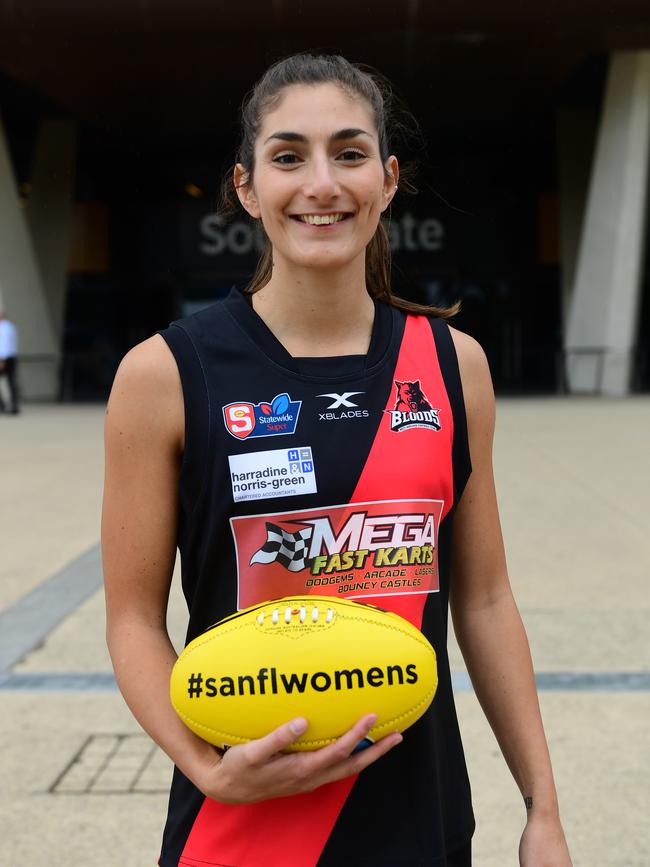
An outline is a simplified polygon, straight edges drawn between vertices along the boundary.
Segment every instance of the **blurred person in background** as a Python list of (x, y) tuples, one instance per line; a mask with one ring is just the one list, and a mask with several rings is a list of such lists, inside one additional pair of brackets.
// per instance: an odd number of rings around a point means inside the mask
[[(0, 384), (7, 383), (9, 394), (9, 405), (8, 412), (12, 414), (19, 414), (19, 401), (16, 370), (17, 364), (17, 351), (18, 345), (17, 330), (15, 326), (6, 316), (4, 312), (0, 311)], [(0, 411), (7, 412), (2, 393), (2, 388), (0, 388)]]

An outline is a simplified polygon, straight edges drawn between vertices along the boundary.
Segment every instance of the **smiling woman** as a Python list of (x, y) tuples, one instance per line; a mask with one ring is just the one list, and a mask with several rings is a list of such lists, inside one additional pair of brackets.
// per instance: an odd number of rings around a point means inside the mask
[[(373, 121), (369, 107), (362, 101), (351, 97), (335, 84), (318, 85), (318, 112), (314, 111), (314, 85), (292, 85), (275, 107), (264, 116), (254, 154), (254, 170), (238, 162), (234, 172), (234, 182), (243, 206), (254, 219), (260, 219), (273, 249), (273, 272), (268, 282), (261, 290), (267, 297), (275, 283), (284, 284), (288, 273), (303, 267), (341, 271), (336, 280), (349, 283), (348, 276), (362, 274), (357, 261), (364, 261), (366, 248), (377, 230), (380, 215), (388, 206), (396, 190), (398, 171), (397, 158), (392, 154), (382, 161), (376, 134), (367, 133), (363, 127), (372, 129)], [(298, 132), (271, 132), (284, 128), (297, 120)], [(340, 117), (350, 124), (344, 129), (338, 128)]]
[[(324, 196), (318, 209), (308, 205), (308, 193), (303, 198), (306, 212), (290, 211), (286, 215), (309, 225), (322, 225), (355, 219), (354, 232), (360, 244), (365, 234), (365, 280), (369, 294), (400, 309), (448, 318), (458, 312), (458, 304), (448, 308), (426, 307), (395, 297), (391, 290), (391, 252), (387, 232), (379, 218), (386, 213), (402, 179), (402, 190), (416, 192), (411, 182), (413, 164), (400, 167), (392, 149), (396, 141), (419, 145), (419, 124), (396, 96), (387, 80), (375, 71), (365, 71), (339, 57), (298, 54), (271, 66), (249, 95), (242, 108), (242, 139), (235, 163), (222, 180), (222, 215), (228, 217), (239, 213), (240, 200), (249, 214), (265, 231), (266, 243), (255, 273), (245, 292), (252, 295), (269, 283), (276, 264), (272, 257), (274, 227), (256, 205), (255, 181), (269, 165), (293, 173), (298, 172), (302, 183), (307, 173), (317, 171), (320, 175), (310, 181), (310, 190), (319, 190), (318, 184), (325, 183)], [(347, 182), (363, 191), (365, 181), (375, 193), (383, 187), (383, 198), (374, 203), (374, 209), (343, 209), (340, 198), (328, 186)], [(316, 122), (314, 130), (305, 129), (305, 121), (311, 114)], [(318, 110), (314, 112), (314, 91), (319, 88)], [(343, 127), (342, 118), (350, 120), (350, 125)], [(330, 210), (322, 206), (331, 202)]]
[[(225, 198), (263, 226), (267, 246), (251, 284), (193, 316), (177, 321), (130, 352), (120, 366), (108, 406), (103, 537), (109, 645), (120, 687), (136, 718), (176, 763), (160, 862), (161, 867), (229, 864), (235, 867), (468, 866), (474, 820), (446, 647), (449, 609), (472, 680), (529, 811), (519, 850), (524, 867), (569, 867), (527, 641), (509, 586), (492, 474), (493, 395), (486, 359), (478, 344), (446, 323), (452, 311), (412, 306), (391, 293), (389, 246), (381, 221), (398, 188), (401, 166), (391, 146), (390, 100), (372, 75), (339, 57), (302, 54), (276, 63), (257, 84), (243, 108), (242, 141)], [(175, 549), (179, 547), (189, 616), (188, 643), (238, 609), (281, 597), (318, 593), (369, 602), (400, 615), (422, 632), (436, 651), (438, 688), (433, 702), (404, 736), (393, 730), (374, 743), (368, 736), (376, 720), (371, 696), (362, 717), (336, 740), (307, 754), (286, 752), (317, 721), (299, 716), (244, 744), (220, 751), (186, 728), (169, 701), (169, 676), (176, 658), (164, 624)]]

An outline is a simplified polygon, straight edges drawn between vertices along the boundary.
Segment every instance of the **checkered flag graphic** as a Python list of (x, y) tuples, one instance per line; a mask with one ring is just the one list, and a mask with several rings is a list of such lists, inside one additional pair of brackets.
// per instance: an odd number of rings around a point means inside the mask
[(302, 570), (308, 565), (306, 555), (313, 528), (310, 527), (291, 533), (267, 521), (266, 526), (267, 538), (265, 543), (252, 557), (250, 561), (251, 565), (256, 563), (267, 564), (277, 561), (290, 571), (295, 572)]

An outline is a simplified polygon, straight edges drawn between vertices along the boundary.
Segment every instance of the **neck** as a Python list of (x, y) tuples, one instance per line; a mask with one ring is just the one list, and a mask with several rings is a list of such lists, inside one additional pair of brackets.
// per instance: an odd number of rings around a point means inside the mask
[(282, 261), (274, 262), (272, 279), (252, 297), (253, 308), (274, 335), (293, 357), (307, 357), (364, 354), (368, 351), (374, 318), (374, 304), (367, 291), (365, 280), (365, 252), (358, 260), (339, 269), (287, 268)]

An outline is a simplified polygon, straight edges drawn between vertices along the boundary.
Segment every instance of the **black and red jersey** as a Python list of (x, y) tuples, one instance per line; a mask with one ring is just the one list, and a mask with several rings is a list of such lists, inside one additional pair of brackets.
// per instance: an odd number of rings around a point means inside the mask
[(405, 741), (358, 776), (324, 786), (306, 794), (233, 807), (206, 798), (176, 769), (174, 775), (160, 861), (161, 867), (314, 867), (445, 865), (447, 853), (464, 846), (475, 830), (469, 786), (457, 721), (446, 649), (452, 518), (470, 471), (465, 414), (457, 360), (449, 329), (443, 320), (404, 313), (378, 301), (368, 354), (325, 358), (296, 358), (289, 355), (237, 288), (226, 299), (161, 331), (178, 364), (185, 403), (185, 448), (181, 471), (179, 536), (183, 587), (190, 613), (188, 641), (226, 615), (263, 600), (308, 593), (358, 599), (395, 611), (419, 627), (436, 649), (439, 673), (438, 691), (427, 713), (403, 735)]

